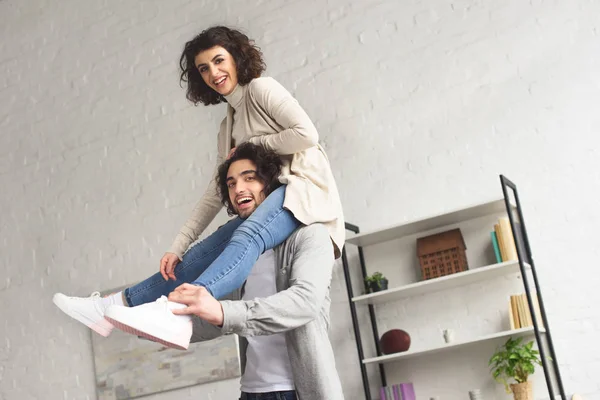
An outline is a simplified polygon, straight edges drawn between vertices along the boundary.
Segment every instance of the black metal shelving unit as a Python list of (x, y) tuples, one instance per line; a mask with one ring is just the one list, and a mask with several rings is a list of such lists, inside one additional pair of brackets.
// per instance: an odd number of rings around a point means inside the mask
[[(534, 335), (539, 350), (546, 383), (551, 398), (567, 400), (564, 389), (545, 308), (527, 232), (517, 188), (515, 184), (504, 175), (500, 175), (500, 181), (506, 210), (510, 223), (513, 236), (516, 244), (519, 266), (533, 324)], [(349, 264), (345, 245), (342, 251), (342, 262), (355, 338), (365, 397), (366, 400), (372, 400), (371, 391), (367, 368), (363, 361), (365, 359), (360, 326), (358, 319), (356, 305), (352, 300), (354, 296)], [(377, 356), (383, 355), (379, 343), (379, 335), (375, 310), (373, 305), (369, 303), (368, 307), (371, 330)], [(362, 245), (357, 247), (361, 273), (363, 283), (367, 275)], [(546, 329), (542, 330), (538, 323), (538, 319), (532, 298), (532, 293), (537, 293), (541, 322)], [(378, 367), (381, 385), (386, 387), (387, 381), (383, 363), (378, 363)], [(360, 233), (358, 226), (346, 222), (346, 229), (357, 234)], [(533, 280), (533, 289), (527, 278), (527, 269), (531, 272)]]

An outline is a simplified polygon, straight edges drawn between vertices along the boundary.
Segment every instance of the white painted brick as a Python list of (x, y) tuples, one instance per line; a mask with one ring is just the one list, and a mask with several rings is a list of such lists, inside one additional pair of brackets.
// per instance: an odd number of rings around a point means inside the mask
[[(60, 314), (49, 300), (56, 290), (83, 294), (132, 282), (155, 272), (160, 258), (205, 187), (214, 166), (215, 135), (226, 108), (189, 105), (179, 85), (178, 62), (182, 45), (208, 24), (232, 24), (247, 30), (266, 54), (269, 73), (293, 92), (317, 125), (339, 185), (347, 219), (363, 231), (426, 216), (501, 195), (497, 174), (505, 173), (519, 185), (566, 390), (600, 398), (600, 363), (593, 349), (600, 326), (598, 285), (594, 261), (600, 256), (594, 238), (600, 215), (597, 207), (598, 157), (600, 42), (598, 38), (598, 3), (580, 0), (494, 2), (465, 0), (444, 4), (382, 0), (366, 2), (330, 1), (288, 2), (281, 0), (255, 2), (162, 1), (92, 3), (4, 0), (0, 5), (0, 172), (0, 216), (0, 298), (5, 306), (0, 330), (0, 399), (95, 399), (89, 333)], [(420, 298), (380, 307), (380, 330), (403, 325), (414, 330), (415, 345), (441, 339), (438, 332), (446, 326), (472, 332), (492, 332), (501, 323), (500, 310), (475, 301), (486, 290), (497, 303), (512, 283), (502, 282), (498, 287), (474, 286), (453, 296)], [(442, 399), (465, 399), (467, 384), (503, 396), (487, 374), (479, 356), (454, 354), (441, 358), (427, 358), (388, 369), (388, 377), (414, 380), (421, 389), (418, 396), (440, 395)], [(332, 339), (347, 399), (361, 399), (362, 387), (343, 274), (339, 265), (332, 283)], [(206, 399), (235, 398), (238, 384), (233, 380), (149, 396), (153, 399)], [(397, 272), (415, 256), (406, 252), (389, 262), (369, 260), (369, 270), (380, 267), (409, 280), (411, 271)], [(366, 354), (375, 352), (366, 308), (358, 309)], [(348, 248), (355, 293), (362, 291), (355, 249)], [(428, 320), (442, 300), (450, 311)], [(377, 387), (377, 368), (369, 367), (373, 390)], [(226, 220), (223, 212), (208, 230)], [(538, 375), (535, 390), (545, 390)], [(385, 250), (394, 255), (393, 242)], [(491, 347), (477, 348), (489, 354)]]

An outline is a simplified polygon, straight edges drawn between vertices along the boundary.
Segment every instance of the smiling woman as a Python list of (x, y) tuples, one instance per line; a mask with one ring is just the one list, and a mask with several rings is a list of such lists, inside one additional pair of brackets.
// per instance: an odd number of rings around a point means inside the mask
[[(180, 59), (181, 81), (187, 83), (186, 98), (195, 104), (200, 102), (206, 105), (218, 104), (225, 101), (224, 95), (230, 94), (237, 84), (246, 85), (256, 78), (260, 77), (266, 68), (260, 49), (242, 32), (225, 27), (217, 26), (202, 32), (186, 44)], [(216, 80), (222, 80), (229, 78), (228, 90), (217, 90)]]
[[(169, 310), (179, 306), (158, 301), (184, 283), (203, 287), (217, 299), (242, 286), (260, 255), (284, 242), (299, 226), (320, 223), (327, 227), (335, 257), (340, 257), (345, 238), (344, 218), (337, 188), (325, 151), (318, 143), (318, 133), (310, 118), (292, 95), (274, 79), (261, 76), (266, 67), (260, 49), (242, 32), (225, 27), (217, 26), (205, 30), (185, 44), (180, 60), (181, 73), (180, 81), (187, 84), (186, 97), (195, 104), (211, 105), (227, 102), (227, 113), (220, 126), (217, 138), (217, 165), (210, 183), (168, 250), (160, 260), (159, 273), (123, 291), (104, 298), (95, 295), (87, 298), (69, 297), (57, 292), (53, 302), (67, 314), (104, 336), (108, 336), (114, 327), (177, 348), (187, 348), (191, 334), (188, 316), (172, 315)], [(224, 193), (237, 190), (233, 202), (221, 202), (217, 180), (217, 168), (231, 156), (239, 158), (241, 153), (257, 165), (255, 173), (248, 164), (237, 176), (232, 176)], [(238, 215), (200, 243), (192, 245), (220, 211), (225, 203), (230, 215)], [(270, 150), (267, 164), (277, 166), (277, 179), (266, 179), (260, 174), (262, 168), (251, 155), (265, 150)], [(269, 187), (263, 192), (256, 192), (255, 178)]]
[(231, 94), (238, 83), (236, 64), (231, 54), (224, 48), (219, 45), (198, 54), (195, 58), (196, 66), (204, 82), (212, 89), (216, 92), (224, 96)]

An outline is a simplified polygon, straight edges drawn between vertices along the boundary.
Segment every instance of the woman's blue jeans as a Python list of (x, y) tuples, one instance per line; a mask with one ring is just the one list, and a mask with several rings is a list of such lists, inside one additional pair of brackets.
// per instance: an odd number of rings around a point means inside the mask
[(125, 290), (124, 295), (130, 307), (155, 301), (163, 295), (167, 295), (184, 282), (205, 287), (215, 298), (219, 299), (242, 286), (256, 261), (263, 252), (284, 242), (301, 224), (289, 210), (283, 208), (285, 185), (272, 192), (247, 219), (242, 219), (238, 217), (231, 220), (205, 239), (189, 248), (175, 268), (174, 273), (177, 279), (166, 281), (159, 272), (147, 279)]

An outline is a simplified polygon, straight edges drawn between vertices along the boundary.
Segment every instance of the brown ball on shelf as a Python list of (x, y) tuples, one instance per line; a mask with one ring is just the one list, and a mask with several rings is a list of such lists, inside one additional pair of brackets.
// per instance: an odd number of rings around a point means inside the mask
[(410, 335), (406, 331), (399, 329), (392, 329), (383, 334), (380, 340), (380, 348), (383, 354), (389, 354), (407, 351), (410, 347), (411, 341)]

